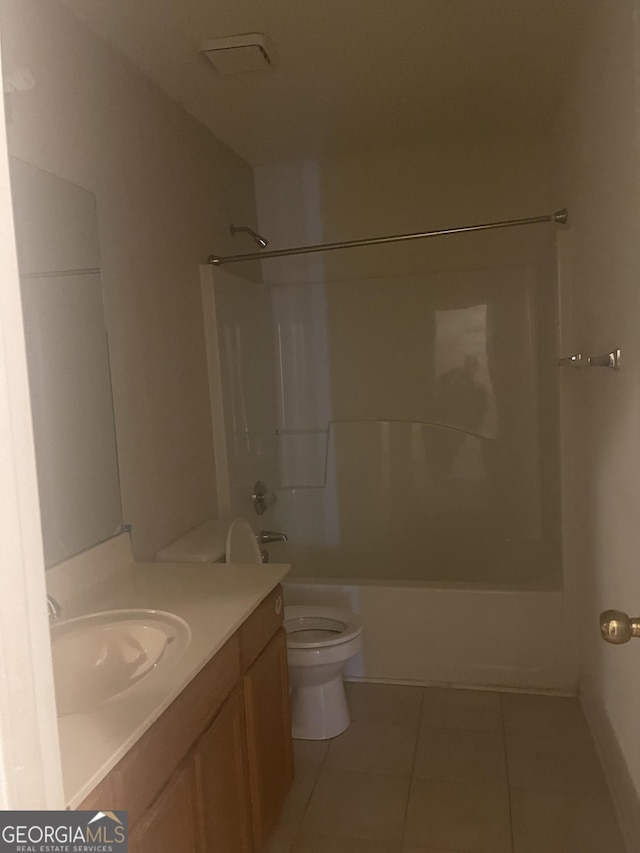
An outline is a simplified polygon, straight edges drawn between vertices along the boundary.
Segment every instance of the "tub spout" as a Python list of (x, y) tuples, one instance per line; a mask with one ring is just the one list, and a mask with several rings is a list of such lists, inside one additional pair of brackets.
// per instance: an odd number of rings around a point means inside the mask
[(287, 542), (288, 538), (287, 535), (281, 532), (262, 530), (257, 536), (258, 544), (264, 545), (275, 542)]

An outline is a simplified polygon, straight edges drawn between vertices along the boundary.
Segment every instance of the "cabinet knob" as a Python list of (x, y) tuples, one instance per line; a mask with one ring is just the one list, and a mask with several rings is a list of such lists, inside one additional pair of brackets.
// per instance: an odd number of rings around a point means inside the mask
[(282, 611), (283, 602), (282, 600), (282, 596), (278, 596), (275, 601), (275, 611), (277, 615), (280, 615)]
[(630, 617), (624, 612), (617, 610), (606, 610), (600, 614), (600, 629), (602, 638), (607, 642), (613, 644), (623, 644), (627, 642), (633, 637), (640, 638), (640, 617)]

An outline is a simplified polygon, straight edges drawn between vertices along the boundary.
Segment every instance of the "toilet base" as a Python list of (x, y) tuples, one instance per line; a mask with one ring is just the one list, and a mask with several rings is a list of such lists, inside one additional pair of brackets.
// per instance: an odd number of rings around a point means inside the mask
[(345, 731), (351, 722), (345, 694), (341, 671), (336, 677), (322, 684), (295, 684), (295, 677), (292, 678), (291, 704), (292, 738), (306, 740), (323, 740), (335, 737)]

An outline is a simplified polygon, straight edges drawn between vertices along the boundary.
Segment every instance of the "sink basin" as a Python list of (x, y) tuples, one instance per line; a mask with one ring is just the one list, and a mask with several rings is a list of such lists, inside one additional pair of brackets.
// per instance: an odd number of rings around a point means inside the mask
[(101, 612), (55, 624), (52, 629), (52, 651), (57, 707), (60, 716), (95, 710), (118, 697), (146, 678), (159, 667), (165, 667), (179, 658), (190, 643), (191, 633), (188, 624), (181, 618), (165, 611), (125, 609)]

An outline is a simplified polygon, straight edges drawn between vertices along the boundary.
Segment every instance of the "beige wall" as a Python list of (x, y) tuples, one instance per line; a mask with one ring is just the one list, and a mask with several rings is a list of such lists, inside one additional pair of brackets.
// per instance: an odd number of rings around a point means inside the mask
[[(581, 688), (586, 707), (609, 768), (623, 813), (623, 827), (640, 833), (640, 811), (632, 790), (640, 791), (640, 643), (635, 641), (624, 647), (607, 646), (599, 639), (598, 614), (604, 608), (619, 608), (634, 615), (640, 611), (640, 367), (640, 133), (637, 71), (639, 58), (637, 5), (631, 0), (614, 0), (594, 6), (595, 13), (582, 55), (569, 84), (557, 135), (558, 187), (571, 212), (571, 226), (562, 236), (560, 260), (563, 351), (599, 354), (620, 346), (624, 361), (619, 374), (608, 370), (562, 371), (562, 418), (563, 422), (565, 553), (572, 563), (578, 580), (582, 649)], [(621, 784), (631, 776), (632, 786)]]
[(216, 511), (215, 478), (198, 267), (212, 251), (224, 253), (233, 250), (227, 227), (232, 221), (255, 223), (252, 173), (249, 166), (183, 111), (128, 62), (99, 39), (54, 0), (3, 0), (1, 18), (5, 72), (28, 69), (36, 83), (34, 89), (11, 96), (10, 150), (13, 155), (94, 192), (97, 197), (103, 275), (109, 331), (124, 517), (133, 527), (133, 543), (138, 558), (148, 558), (169, 541)]

